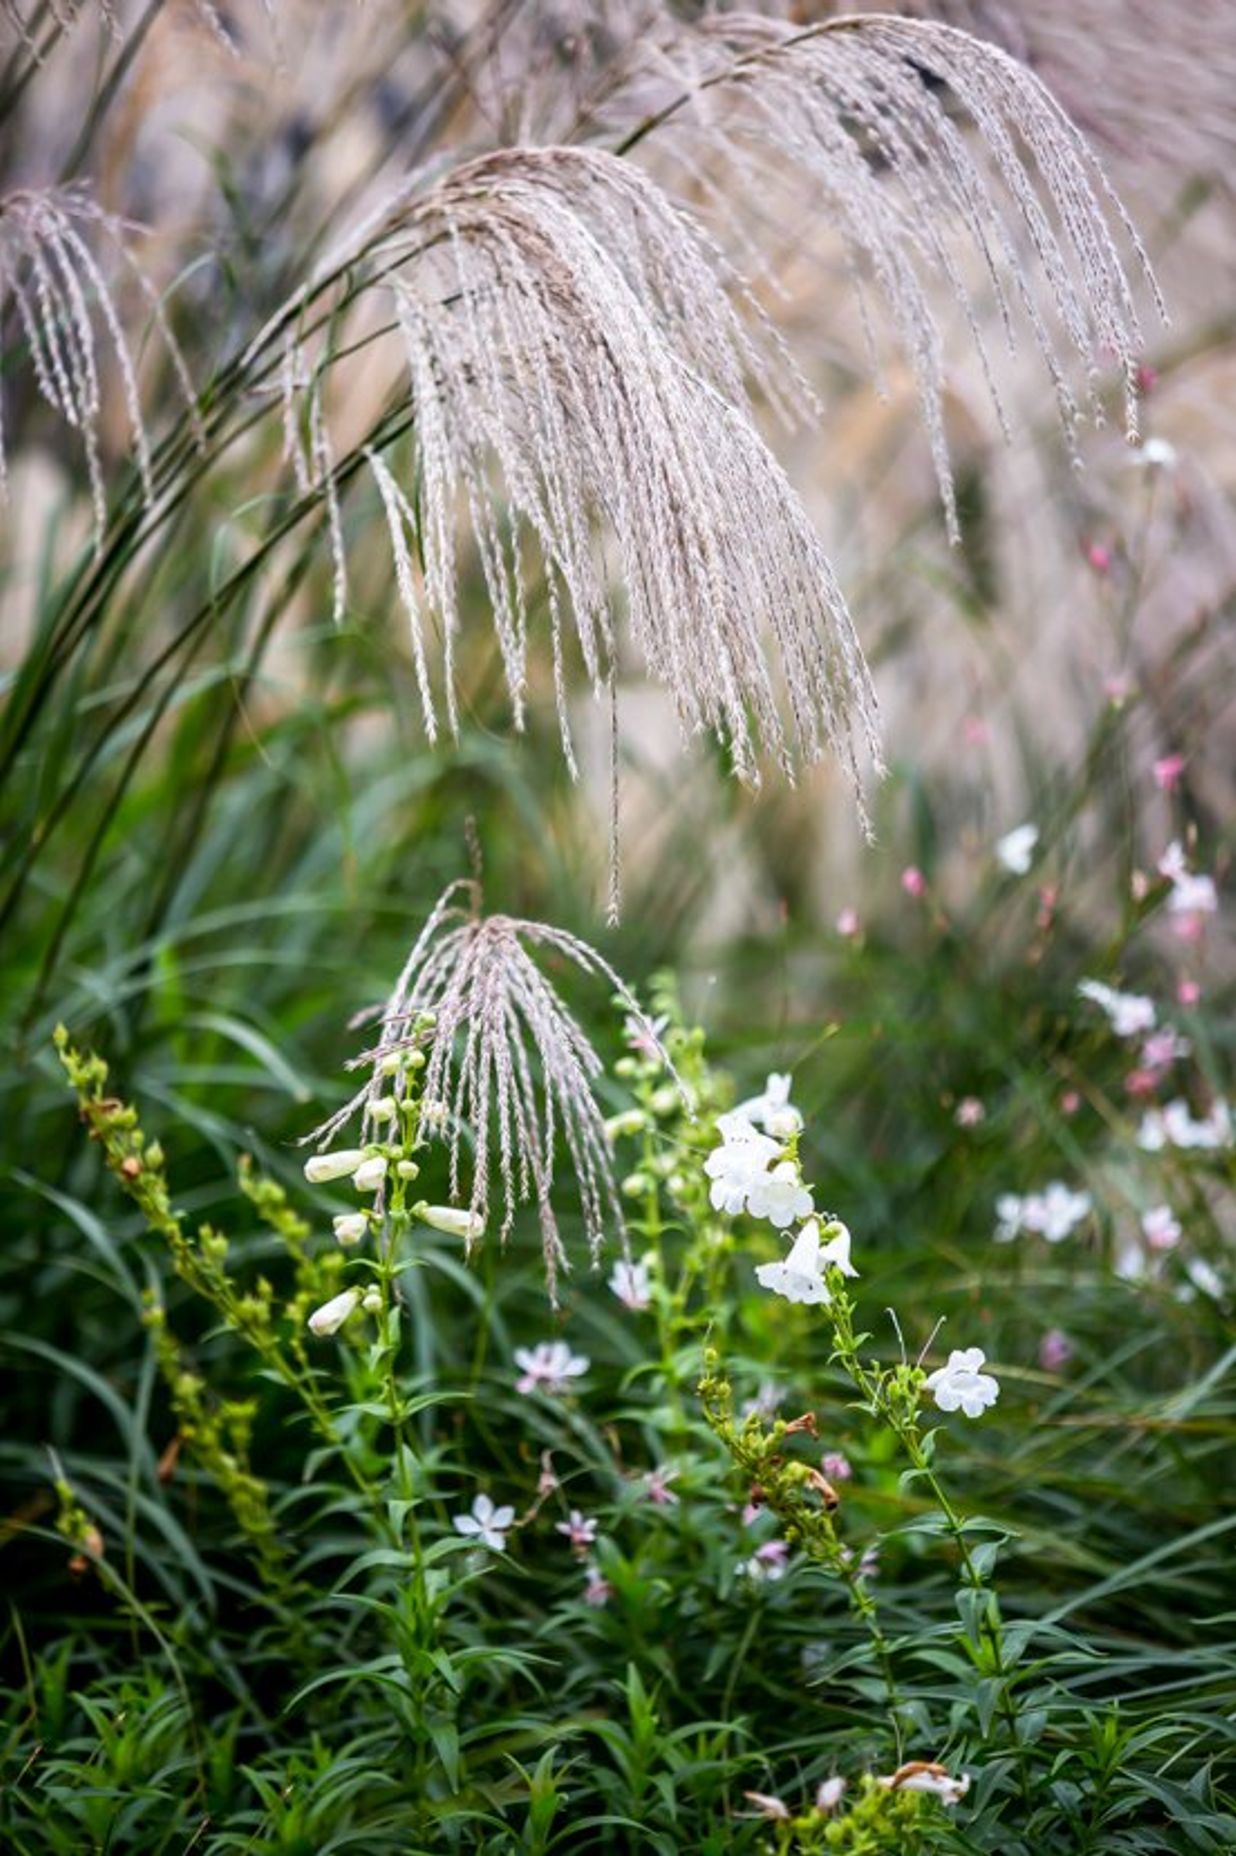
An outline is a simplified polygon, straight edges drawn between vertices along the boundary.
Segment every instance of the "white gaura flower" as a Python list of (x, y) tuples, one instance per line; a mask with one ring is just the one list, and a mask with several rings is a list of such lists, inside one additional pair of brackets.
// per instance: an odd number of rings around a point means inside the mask
[(1025, 1212), (1027, 1201), (1019, 1195), (1008, 1193), (997, 1197), (995, 1208), (998, 1222), (994, 1234), (995, 1242), (1012, 1242), (1025, 1226)]
[(506, 1533), (514, 1521), (515, 1511), (511, 1505), (495, 1506), (488, 1494), (481, 1492), (474, 1499), (469, 1513), (452, 1516), (452, 1524), (457, 1532), (494, 1552), (503, 1552), (506, 1547)]
[(618, 1260), (608, 1280), (608, 1286), (626, 1308), (634, 1312), (641, 1312), (649, 1308), (651, 1301), (651, 1284), (647, 1260), (634, 1261)]
[(979, 1348), (952, 1351), (945, 1365), (928, 1376), (925, 1387), (932, 1392), (937, 1407), (946, 1413), (960, 1409), (968, 1418), (976, 1418), (996, 1402), (1000, 1388), (995, 1378), (981, 1370), (985, 1363), (985, 1353)]
[(748, 1213), (755, 1218), (766, 1219), (779, 1229), (783, 1229), (800, 1220), (809, 1217), (813, 1210), (812, 1193), (802, 1182), (796, 1163), (785, 1161), (775, 1166), (770, 1173), (760, 1174), (747, 1186), (746, 1199)]
[(1025, 823), (1001, 837), (994, 846), (997, 862), (1008, 872), (1019, 876), (1027, 874), (1031, 866), (1040, 835), (1037, 824)]
[(793, 1077), (789, 1073), (770, 1073), (767, 1077), (763, 1093), (740, 1104), (736, 1112), (771, 1136), (784, 1141), (803, 1128), (803, 1117), (788, 1099)]
[(900, 1767), (896, 1773), (881, 1779), (880, 1783), (890, 1790), (925, 1793), (934, 1797), (947, 1807), (954, 1807), (969, 1791), (971, 1781), (968, 1773), (955, 1778), (948, 1773), (946, 1768), (935, 1762), (912, 1761)]
[(830, 1267), (837, 1267), (844, 1275), (852, 1277), (858, 1275), (850, 1260), (850, 1233), (842, 1224), (829, 1225), (831, 1235), (827, 1243), (821, 1244), (819, 1221), (812, 1217), (802, 1228), (787, 1257), (782, 1261), (757, 1266), (755, 1273), (760, 1284), (792, 1302), (806, 1304), (827, 1303), (829, 1296), (825, 1272)]
[(816, 1810), (826, 1814), (833, 1812), (839, 1804), (847, 1788), (847, 1782), (844, 1777), (836, 1775), (818, 1785), (816, 1797)]
[(313, 1155), (305, 1162), (303, 1170), (307, 1182), (311, 1184), (327, 1183), (353, 1174), (365, 1158), (363, 1150), (334, 1150)]
[(565, 1341), (541, 1342), (534, 1349), (516, 1348), (513, 1356), (522, 1373), (515, 1388), (524, 1396), (538, 1389), (551, 1394), (560, 1394), (568, 1390), (570, 1381), (589, 1371), (590, 1362), (587, 1357), (573, 1354)]
[(1097, 980), (1085, 979), (1077, 987), (1078, 993), (1100, 1007), (1106, 1014), (1113, 1030), (1117, 1036), (1126, 1038), (1138, 1036), (1152, 1029), (1156, 1021), (1156, 1010), (1153, 1000), (1146, 996), (1123, 993)]
[(1133, 451), (1129, 460), (1135, 468), (1170, 471), (1175, 469), (1179, 461), (1177, 449), (1168, 440), (1152, 436)]
[(353, 1173), (352, 1182), (356, 1190), (363, 1192), (377, 1192), (384, 1182), (388, 1168), (388, 1163), (385, 1157), (379, 1155), (363, 1158)]
[(1158, 1152), (1169, 1146), (1184, 1149), (1214, 1150), (1230, 1145), (1232, 1138), (1231, 1114), (1226, 1101), (1219, 1097), (1206, 1118), (1195, 1120), (1185, 1099), (1176, 1098), (1161, 1109), (1149, 1109), (1142, 1118), (1137, 1137), (1138, 1146), (1145, 1152)]
[(1075, 1227), (1089, 1214), (1092, 1207), (1091, 1195), (1083, 1191), (1073, 1191), (1060, 1181), (1052, 1181), (1041, 1193), (1033, 1194), (1024, 1202), (1022, 1220), (1026, 1229), (1043, 1235), (1049, 1243), (1057, 1243), (1068, 1237)]
[(1217, 911), (1218, 901), (1215, 885), (1211, 877), (1190, 872), (1184, 850), (1179, 841), (1173, 841), (1158, 862), (1158, 872), (1168, 879), (1172, 887), (1168, 903), (1169, 912), (1176, 914), (1211, 914)]
[(362, 1301), (362, 1291), (355, 1287), (349, 1287), (316, 1309), (308, 1318), (308, 1327), (315, 1336), (328, 1337), (339, 1331)]
[(448, 1235), (462, 1238), (470, 1245), (480, 1240), (484, 1233), (484, 1220), (476, 1212), (463, 1208), (430, 1205), (421, 1203), (415, 1208), (417, 1217), (425, 1224)]
[(334, 1234), (340, 1245), (347, 1247), (354, 1246), (364, 1238), (369, 1224), (369, 1215), (363, 1212), (336, 1215), (332, 1221)]

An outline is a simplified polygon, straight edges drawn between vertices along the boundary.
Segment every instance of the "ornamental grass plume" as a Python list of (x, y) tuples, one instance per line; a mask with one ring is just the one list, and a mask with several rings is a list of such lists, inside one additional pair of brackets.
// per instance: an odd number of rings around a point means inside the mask
[[(754, 335), (731, 298), (744, 295), (719, 250), (634, 164), (597, 148), (506, 149), (463, 164), (426, 192), (403, 203), (382, 233), (365, 241), (364, 263), (389, 302), (391, 336), (400, 342), (413, 421), (409, 478), (419, 488), (415, 505), (378, 449), (366, 450), (386, 518), (400, 597), (408, 619), (425, 728), (434, 738), (441, 704), (452, 732), (457, 726), (452, 644), (461, 624), (458, 514), (466, 511), (483, 576), (516, 727), (523, 725), (531, 599), (544, 602), (563, 751), (575, 771), (567, 703), (568, 635), (596, 693), (612, 692), (618, 662), (617, 598), (625, 593), (627, 631), (648, 671), (671, 692), (685, 736), (711, 730), (726, 742), (740, 777), (756, 785), (760, 753), (771, 755), (785, 773), (833, 748), (860, 787), (859, 753), (879, 758), (871, 683), (844, 601), (807, 513), (748, 415), (747, 382), (783, 404), (791, 383), (778, 347), (755, 312)], [(337, 479), (324, 360), (314, 370), (293, 331), (287, 340), (285, 421), (302, 481), (315, 477), (330, 499)], [(327, 503), (339, 612), (347, 593), (343, 539), (337, 504)], [(431, 622), (443, 636), (440, 698), (434, 691), (424, 632)]]
[[(81, 186), (17, 191), (0, 198), (0, 333), (9, 320), (25, 348), (38, 392), (47, 404), (80, 435), (88, 473), (97, 544), (101, 544), (106, 518), (106, 497), (99, 442), (103, 390), (100, 348), (109, 348), (118, 370), (144, 501), (153, 502), (154, 488), (150, 449), (138, 388), (136, 365), (107, 276), (91, 245), (92, 238), (104, 244), (141, 288), (148, 310), (164, 341), (191, 415), (195, 399), (183, 358), (156, 294), (127, 248), (125, 233), (131, 229), (101, 209)], [(0, 415), (0, 497), (7, 487), (6, 449), (3, 419)]]
[[(1004, 414), (988, 358), (973, 275), (976, 266), (1011, 349), (1019, 310), (1046, 367), (1070, 444), (1083, 407), (1099, 422), (1103, 415), (1096, 384), (1099, 364), (1115, 365), (1124, 376), (1126, 427), (1131, 440), (1137, 433), (1137, 367), (1143, 343), (1130, 283), (1112, 227), (1125, 239), (1163, 312), (1151, 268), (1131, 223), (1086, 142), (1039, 79), (996, 46), (939, 22), (882, 15), (849, 15), (802, 30), (783, 20), (719, 15), (707, 25), (718, 43), (713, 68), (627, 139), (630, 148), (661, 128), (674, 132), (690, 153), (690, 169), (728, 217), (745, 194), (757, 224), (772, 181), (796, 174), (807, 186), (812, 207), (840, 233), (877, 372), (876, 340), (868, 303), (871, 286), (882, 300), (915, 374), (951, 539), (960, 533), (943, 414), (944, 357), (932, 286), (941, 283), (963, 311), (1003, 427)], [(1080, 399), (1070, 381), (1064, 353), (1071, 347), (1087, 379)]]
[(444, 891), (427, 920), (386, 1003), (356, 1020), (381, 1019), (378, 1043), (354, 1061), (372, 1072), (364, 1088), (311, 1138), (322, 1147), (359, 1114), (363, 1139), (383, 1139), (384, 1127), (372, 1114), (403, 1054), (423, 1048), (419, 1079), (421, 1128), (439, 1132), (449, 1147), (451, 1197), (462, 1199), (463, 1147), (473, 1145), (467, 1244), (474, 1246), (488, 1221), (492, 1173), (498, 1174), (503, 1210), (498, 1240), (505, 1243), (520, 1202), (536, 1202), (550, 1297), (555, 1300), (558, 1269), (569, 1266), (550, 1199), (561, 1142), (576, 1180), (589, 1247), (595, 1261), (608, 1224), (626, 1241), (605, 1126), (593, 1089), (603, 1066), (600, 1058), (531, 955), (554, 955), (609, 985), (640, 1024), (672, 1076), (674, 1070), (658, 1036), (613, 968), (591, 946), (564, 930), (500, 914), (484, 915), (479, 881), (460, 878)]

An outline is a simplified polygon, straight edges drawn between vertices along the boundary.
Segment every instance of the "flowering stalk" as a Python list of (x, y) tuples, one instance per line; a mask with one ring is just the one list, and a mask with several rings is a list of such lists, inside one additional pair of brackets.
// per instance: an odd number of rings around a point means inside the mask
[(839, 1504), (836, 1492), (821, 1471), (802, 1459), (785, 1454), (788, 1440), (797, 1434), (818, 1435), (814, 1412), (790, 1421), (776, 1419), (768, 1426), (757, 1410), (740, 1419), (734, 1418), (732, 1386), (724, 1373), (719, 1352), (711, 1346), (705, 1351), (705, 1372), (697, 1387), (705, 1420), (743, 1476), (752, 1497), (778, 1517), (783, 1538), (838, 1578), (844, 1586), (851, 1609), (867, 1634), (885, 1684), (898, 1758), (902, 1758), (900, 1700), (890, 1649), (858, 1559), (840, 1538), (834, 1518)]

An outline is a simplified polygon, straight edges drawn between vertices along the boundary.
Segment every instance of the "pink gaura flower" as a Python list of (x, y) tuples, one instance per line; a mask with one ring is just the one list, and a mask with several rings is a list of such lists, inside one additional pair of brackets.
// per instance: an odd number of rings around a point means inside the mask
[(1050, 1372), (1058, 1371), (1073, 1357), (1074, 1347), (1068, 1335), (1060, 1328), (1051, 1328), (1043, 1335), (1039, 1345), (1038, 1354), (1039, 1363), (1043, 1370)]
[(921, 870), (914, 864), (904, 869), (901, 875), (900, 881), (903, 891), (909, 896), (915, 899), (920, 899), (925, 895), (927, 887), (926, 879)]
[(1113, 552), (1107, 545), (1097, 542), (1091, 542), (1086, 546), (1085, 557), (1092, 570), (1100, 576), (1105, 576), (1110, 572), (1113, 562)]
[(1078, 1091), (1069, 1089), (1061, 1095), (1059, 1106), (1062, 1114), (1070, 1118), (1077, 1113), (1081, 1106), (1081, 1097)]
[(1141, 1219), (1142, 1231), (1149, 1248), (1158, 1251), (1166, 1251), (1175, 1248), (1182, 1234), (1182, 1228), (1169, 1205), (1163, 1204), (1148, 1210)]
[(842, 1452), (827, 1452), (822, 1457), (821, 1466), (826, 1477), (834, 1481), (847, 1481), (852, 1478), (853, 1470), (848, 1458)]
[(649, 1472), (645, 1479), (645, 1495), (647, 1500), (658, 1506), (676, 1505), (680, 1499), (668, 1485), (675, 1478), (678, 1472), (672, 1469), (658, 1467)]
[(963, 718), (961, 726), (962, 739), (968, 747), (981, 747), (990, 744), (992, 737), (990, 726), (984, 718), (970, 714)]
[(1187, 765), (1186, 758), (1177, 752), (1153, 761), (1152, 772), (1155, 783), (1160, 791), (1170, 794), (1174, 792), (1179, 784)]
[(967, 1128), (978, 1126), (985, 1120), (986, 1112), (984, 1105), (978, 1098), (966, 1096), (957, 1105), (954, 1116), (955, 1123), (960, 1127)]
[(613, 1594), (612, 1584), (604, 1578), (596, 1564), (589, 1563), (586, 1569), (586, 1580), (583, 1596), (584, 1602), (596, 1608), (605, 1606)]
[(1176, 993), (1178, 1003), (1187, 1009), (1196, 1007), (1200, 1002), (1202, 994), (1200, 985), (1195, 980), (1185, 977), (1178, 982)]
[(1161, 1072), (1139, 1066), (1129, 1071), (1124, 1080), (1124, 1089), (1127, 1094), (1135, 1098), (1144, 1098), (1154, 1094), (1159, 1084)]
[(847, 939), (857, 939), (861, 933), (861, 922), (857, 911), (852, 907), (847, 906), (840, 911), (836, 919), (835, 927), (838, 934)]

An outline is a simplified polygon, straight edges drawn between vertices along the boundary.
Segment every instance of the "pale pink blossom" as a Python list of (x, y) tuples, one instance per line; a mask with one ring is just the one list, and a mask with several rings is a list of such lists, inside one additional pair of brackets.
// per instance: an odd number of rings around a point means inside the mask
[(1086, 546), (1086, 558), (1089, 565), (1096, 574), (1105, 575), (1110, 572), (1113, 561), (1112, 549), (1101, 543), (1093, 542)]
[(1169, 1205), (1164, 1204), (1150, 1209), (1142, 1216), (1141, 1223), (1143, 1234), (1150, 1249), (1161, 1252), (1173, 1249), (1178, 1243), (1182, 1235), (1182, 1228)]
[(1059, 1105), (1062, 1114), (1070, 1118), (1077, 1113), (1081, 1106), (1081, 1097), (1078, 1091), (1070, 1089), (1065, 1091), (1061, 1096)]
[(835, 925), (837, 933), (844, 938), (851, 939), (857, 939), (861, 932), (861, 922), (857, 911), (852, 907), (845, 907), (838, 914)]
[(927, 884), (925, 876), (917, 866), (911, 865), (904, 869), (901, 875), (900, 881), (903, 891), (912, 898), (920, 899), (926, 894)]
[(1074, 1347), (1068, 1335), (1060, 1328), (1051, 1328), (1044, 1334), (1039, 1344), (1038, 1357), (1040, 1366), (1047, 1372), (1057, 1372), (1073, 1357)]
[(847, 1788), (847, 1781), (842, 1777), (836, 1775), (818, 1785), (816, 1797), (816, 1808), (820, 1813), (829, 1814), (837, 1808)]
[(596, 1566), (590, 1563), (586, 1569), (586, 1580), (583, 1595), (584, 1602), (593, 1607), (599, 1608), (605, 1606), (613, 1594), (612, 1585), (604, 1577)]
[(958, 1126), (968, 1128), (978, 1126), (984, 1121), (986, 1114), (985, 1105), (977, 1098), (968, 1095), (958, 1103), (954, 1115), (954, 1120)]
[(748, 1559), (739, 1564), (738, 1572), (755, 1583), (774, 1582), (785, 1575), (790, 1551), (789, 1545), (785, 1540), (775, 1539), (762, 1543)]
[(586, 1517), (578, 1510), (572, 1509), (567, 1520), (556, 1524), (556, 1531), (565, 1536), (573, 1549), (582, 1552), (595, 1542), (598, 1524), (595, 1519)]
[(620, 1259), (615, 1264), (608, 1283), (611, 1290), (628, 1310), (638, 1313), (647, 1310), (651, 1303), (651, 1285), (647, 1260), (633, 1261)]
[(963, 718), (961, 726), (962, 737), (965, 744), (970, 747), (980, 747), (989, 745), (992, 738), (991, 728), (985, 719), (977, 715), (969, 714)]
[(537, 1390), (557, 1395), (568, 1390), (570, 1381), (586, 1373), (591, 1365), (587, 1357), (573, 1354), (565, 1341), (540, 1342), (535, 1349), (517, 1348), (514, 1353), (515, 1364), (522, 1369), (515, 1389), (525, 1396)]
[(1156, 760), (1151, 767), (1154, 781), (1159, 790), (1168, 794), (1173, 793), (1179, 784), (1187, 765), (1187, 759), (1179, 753), (1173, 753)]
[(848, 1481), (853, 1475), (852, 1467), (847, 1457), (842, 1452), (828, 1452), (823, 1455), (821, 1464), (824, 1474), (833, 1481)]
[(1142, 1046), (1141, 1062), (1147, 1069), (1161, 1071), (1169, 1068), (1177, 1061), (1186, 1058), (1191, 1052), (1192, 1047), (1190, 1041), (1182, 1036), (1171, 1026), (1164, 1026), (1149, 1035)]
[(679, 1497), (669, 1486), (670, 1482), (676, 1478), (678, 1471), (669, 1468), (657, 1467), (646, 1474), (645, 1481), (645, 1498), (657, 1506), (677, 1505)]
[(1176, 991), (1177, 1001), (1183, 1008), (1190, 1009), (1196, 1007), (1200, 1002), (1202, 994), (1200, 985), (1194, 980), (1186, 977), (1181, 979), (1178, 983)]

